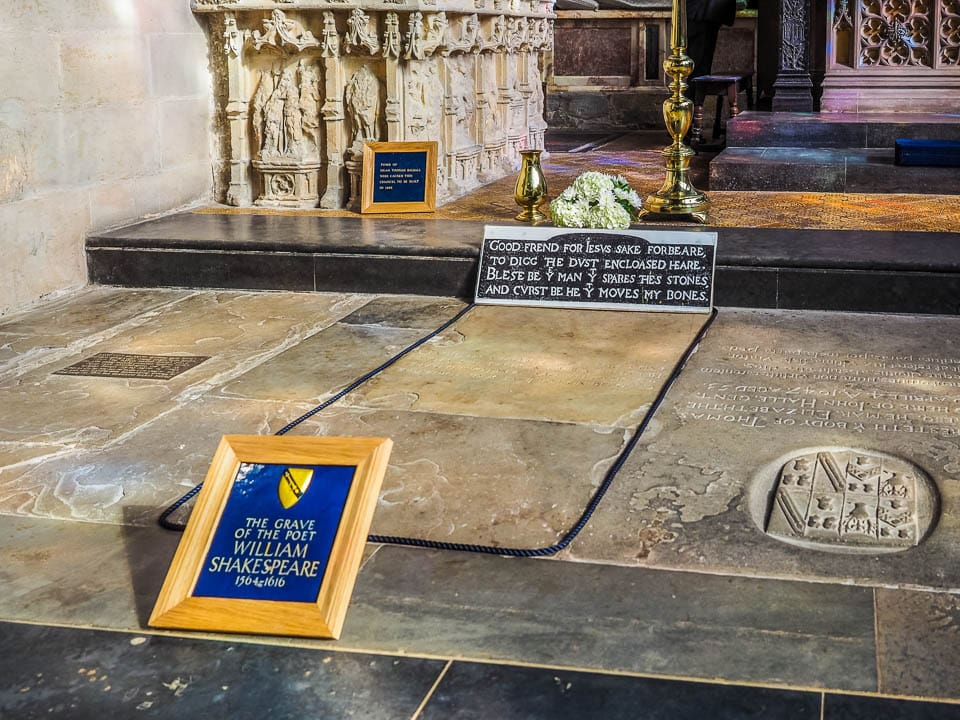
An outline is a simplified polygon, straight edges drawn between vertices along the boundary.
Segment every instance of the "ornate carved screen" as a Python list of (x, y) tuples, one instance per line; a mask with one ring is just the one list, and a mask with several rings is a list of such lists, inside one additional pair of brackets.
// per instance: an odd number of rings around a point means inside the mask
[(216, 76), (223, 154), (229, 164), (223, 195), (229, 204), (336, 208), (358, 201), (364, 141), (435, 141), (439, 143), (437, 199), (452, 197), (517, 170), (522, 149), (543, 146), (545, 127), (539, 55), (552, 46), (552, 0), (306, 0), (193, 0), (193, 10), (211, 18), (212, 63)]
[(957, 94), (960, 90), (960, 0), (830, 0), (828, 7), (827, 77), (824, 82), (824, 110), (850, 110), (854, 101), (858, 110), (885, 110), (948, 111), (957, 107)]

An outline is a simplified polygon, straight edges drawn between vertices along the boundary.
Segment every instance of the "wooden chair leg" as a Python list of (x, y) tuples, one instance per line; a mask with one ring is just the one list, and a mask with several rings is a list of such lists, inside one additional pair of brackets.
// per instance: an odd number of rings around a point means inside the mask
[(714, 123), (712, 134), (712, 138), (715, 142), (724, 131), (724, 125), (722, 113), (723, 109), (723, 94), (719, 94), (714, 97), (716, 97), (716, 107)]
[(730, 109), (730, 117), (736, 117), (740, 112), (738, 104), (738, 92), (739, 88), (737, 83), (732, 83), (728, 88), (727, 93)]
[(703, 106), (702, 102), (694, 105), (694, 109), (692, 125), (690, 135), (691, 145), (695, 147), (702, 143), (703, 135)]

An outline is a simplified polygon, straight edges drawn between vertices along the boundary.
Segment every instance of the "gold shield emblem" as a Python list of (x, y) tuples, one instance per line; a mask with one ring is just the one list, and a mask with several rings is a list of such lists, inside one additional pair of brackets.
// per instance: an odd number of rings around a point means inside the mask
[(282, 474), (278, 486), (278, 494), (280, 502), (284, 509), (288, 509), (294, 506), (303, 496), (307, 491), (312, 481), (314, 470), (305, 468), (286, 468)]

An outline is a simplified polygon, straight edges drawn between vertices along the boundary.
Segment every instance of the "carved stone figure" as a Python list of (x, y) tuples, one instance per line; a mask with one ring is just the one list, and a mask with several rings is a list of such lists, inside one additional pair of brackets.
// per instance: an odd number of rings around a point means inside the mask
[(321, 99), (318, 74), (315, 68), (302, 59), (299, 64), (300, 86), (299, 104), (302, 120), (302, 126), (304, 134), (310, 141), (313, 147), (309, 150), (316, 151), (320, 146), (319, 138), (320, 124), (320, 103)]
[(274, 80), (267, 72), (262, 73), (259, 85), (252, 101), (252, 112), (253, 142), (255, 153), (259, 154), (262, 150), (264, 141), (264, 130), (265, 114), (267, 103), (274, 90), (275, 84)]
[(352, 77), (346, 89), (346, 104), (353, 132), (353, 142), (375, 141), (380, 139), (378, 123), (380, 104), (380, 82), (367, 65), (363, 65)]
[(459, 62), (450, 61), (447, 66), (449, 70), (449, 90), (447, 98), (447, 111), (454, 119), (453, 127), (454, 131), (453, 146), (458, 149), (475, 144), (472, 125), (476, 107), (473, 88), (473, 79)]

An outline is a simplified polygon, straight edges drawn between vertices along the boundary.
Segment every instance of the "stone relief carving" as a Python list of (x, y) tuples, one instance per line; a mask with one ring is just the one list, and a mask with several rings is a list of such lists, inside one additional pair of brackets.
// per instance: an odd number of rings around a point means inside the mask
[(320, 148), (320, 109), (322, 96), (319, 85), (319, 77), (316, 68), (301, 59), (299, 63), (300, 87), (300, 98), (299, 103), (302, 116), (302, 126), (304, 134), (312, 144), (311, 150), (315, 152)]
[(426, 55), (424, 44), (425, 38), (425, 31), (422, 13), (418, 12), (410, 13), (408, 29), (403, 57), (407, 60), (415, 59), (420, 60), (424, 59)]
[(861, 64), (868, 66), (931, 65), (930, 45), (931, 37), (931, 9), (930, 0), (864, 0), (861, 5), (860, 24), (861, 48)]
[(354, 143), (361, 143), (365, 141), (376, 141), (380, 139), (379, 124), (380, 98), (381, 83), (368, 66), (363, 65), (353, 76), (347, 86), (345, 99), (347, 110), (351, 125)]
[(300, 23), (296, 21), (288, 19), (283, 11), (277, 9), (273, 10), (269, 19), (263, 21), (264, 33), (254, 29), (252, 35), (254, 47), (259, 51), (266, 47), (282, 51), (286, 49), (301, 51), (307, 48), (316, 47), (320, 45), (313, 34)]
[(458, 147), (465, 147), (476, 143), (472, 126), (476, 110), (472, 75), (459, 63), (451, 62), (448, 66), (449, 71), (448, 80), (449, 90), (445, 104), (445, 112), (453, 118), (453, 146)]
[(398, 13), (390, 12), (385, 15), (385, 25), (383, 43), (383, 57), (395, 59), (399, 59), (402, 52), (402, 43)]
[(239, 57), (242, 50), (243, 42), (243, 34), (238, 27), (236, 18), (225, 18), (225, 27), (223, 35), (224, 39), (224, 50), (228, 56)]
[(348, 54), (355, 48), (366, 48), (369, 55), (375, 55), (381, 48), (375, 31), (369, 30), (369, 16), (358, 8), (354, 8), (348, 20), (348, 30), (344, 37), (344, 49)]
[(521, 49), (527, 42), (527, 18), (517, 17), (519, 18), (510, 18), (507, 22), (506, 48), (510, 51), (515, 52)]
[[(357, 149), (364, 140), (437, 140), (439, 144), (438, 191), (441, 201), (445, 193), (465, 191), (479, 184), (478, 172), (486, 182), (516, 169), (516, 149), (542, 141), (542, 117), (531, 117), (543, 109), (535, 51), (549, 46), (552, 36), (547, 7), (534, 0), (501, 1), (499, 14), (483, 16), (470, 12), (439, 11), (402, 13), (361, 5), (335, 9), (329, 0), (325, 10), (299, 0), (277, 0), (270, 11), (240, 3), (228, 12), (220, 9), (226, 2), (196, 0), (203, 13), (223, 13), (215, 36), (222, 45), (224, 114), (230, 172), (226, 198), (230, 203), (301, 207), (342, 207), (359, 170)], [(385, 58), (361, 66), (349, 56)], [(517, 16), (518, 8), (534, 17)]]
[(929, 532), (937, 514), (939, 498), (935, 487), (923, 471), (905, 460), (884, 454), (845, 448), (825, 448), (792, 455), (779, 469), (765, 531), (776, 538), (806, 546), (843, 551), (895, 552), (917, 545)]
[(429, 16), (427, 19), (427, 31), (423, 43), (423, 52), (427, 55), (432, 54), (444, 46), (448, 24), (446, 13), (441, 12)]
[[(316, 141), (305, 142), (304, 130), (306, 117), (308, 125), (318, 126), (317, 120), (319, 95), (316, 73), (304, 63), (283, 70), (275, 69), (269, 74), (263, 73), (252, 103), (252, 119), (254, 131), (254, 141), (259, 158), (266, 161), (284, 158), (297, 160), (316, 155)], [(305, 107), (312, 97), (318, 101), (314, 108)], [(301, 79), (298, 85), (297, 76)]]
[(806, 27), (807, 19), (806, 0), (782, 0), (781, 42), (781, 69), (802, 71), (807, 69), (806, 49)]
[(336, 25), (336, 21), (334, 13), (329, 11), (323, 13), (323, 22), (321, 52), (322, 57), (327, 58), (337, 58), (340, 54), (340, 40)]
[(447, 26), (444, 42), (445, 49), (443, 54), (450, 54), (456, 52), (466, 53), (474, 49), (478, 45), (480, 26), (479, 20), (477, 14), (463, 16), (460, 20), (460, 30), (459, 34), (455, 36), (451, 25)]

